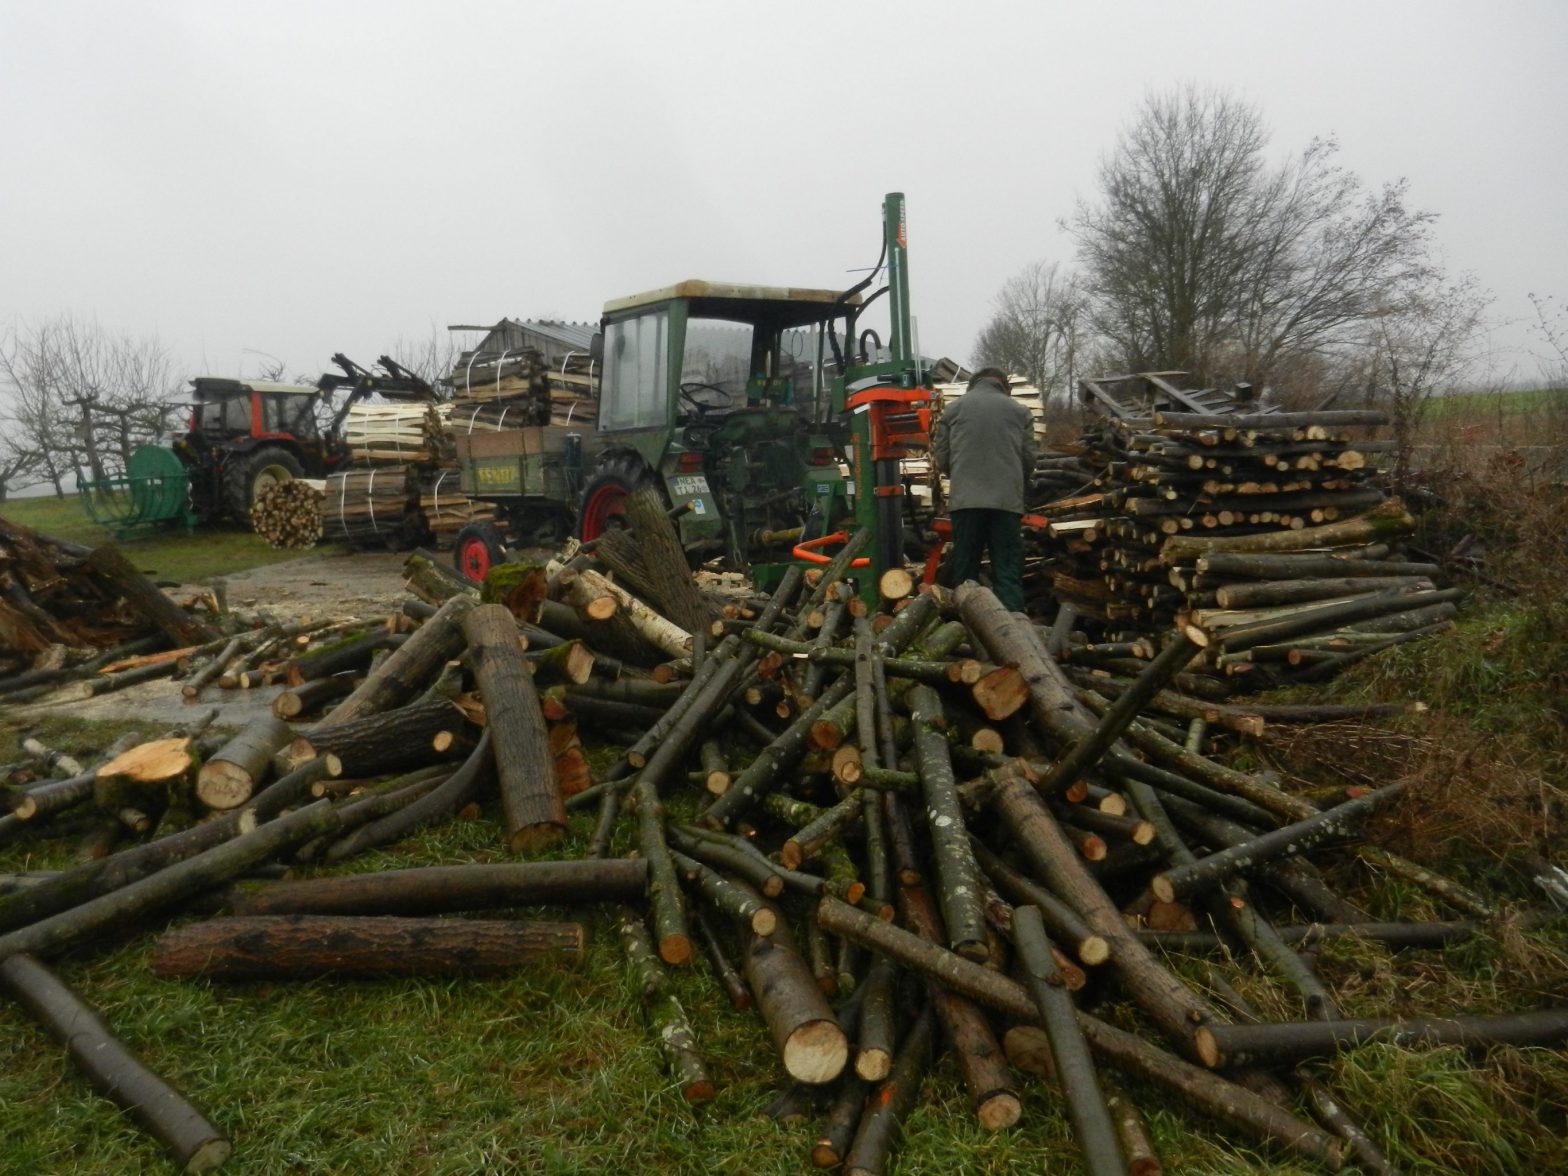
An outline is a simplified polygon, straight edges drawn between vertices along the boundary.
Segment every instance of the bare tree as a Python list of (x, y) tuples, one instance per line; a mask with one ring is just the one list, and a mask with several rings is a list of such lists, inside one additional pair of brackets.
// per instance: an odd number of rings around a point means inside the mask
[(1056, 263), (1034, 262), (1007, 280), (994, 300), (994, 311), (975, 342), (975, 366), (992, 365), (1024, 375), (1046, 396), (1059, 392), (1071, 393), (1084, 321), (1084, 297), (1076, 277)]
[(399, 337), (389, 353), (390, 359), (433, 386), (450, 374), (461, 351), (453, 332), (439, 327), (432, 322), (427, 335), (422, 339)]
[(38, 484), (41, 477), (39, 455), (21, 444), (8, 427), (11, 422), (0, 418), (0, 503), (5, 502), (11, 493)]
[(1457, 280), (1433, 286), (1417, 296), (1411, 296), (1374, 320), (1369, 338), (1371, 392), (1384, 394), (1392, 417), (1395, 446), (1393, 475), (1396, 488), (1403, 489), (1409, 482), (1417, 433), (1425, 409), (1434, 395), (1456, 390), (1472, 375), (1481, 355), (1485, 311), (1493, 299), (1468, 273)]
[(1358, 178), (1335, 163), (1336, 142), (1320, 138), (1276, 168), (1265, 161), (1268, 133), (1257, 107), (1224, 92), (1188, 86), (1147, 96), (1133, 122), (1101, 167), (1097, 202), (1081, 202), (1065, 225), (1078, 243), (1096, 328), (1116, 344), (1131, 367), (1183, 369), (1213, 380), (1223, 373), (1263, 383), (1284, 359), (1350, 344), (1367, 320), (1433, 280), (1426, 253), (1432, 214), (1407, 208), (1403, 181), (1368, 193)]
[(9, 392), (11, 437), (18, 452), (31, 453), (42, 476), (63, 497), (66, 479), (87, 474), (97, 480), (126, 467), (135, 449), (164, 436), (178, 386), (167, 350), (154, 338), (138, 339), (109, 333), (94, 322), (64, 314), (35, 324), (13, 323), (0, 336), (0, 387)]

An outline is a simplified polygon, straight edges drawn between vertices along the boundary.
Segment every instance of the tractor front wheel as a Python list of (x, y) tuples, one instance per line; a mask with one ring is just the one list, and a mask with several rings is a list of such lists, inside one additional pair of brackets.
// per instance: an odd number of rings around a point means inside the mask
[(627, 500), (633, 491), (646, 484), (655, 484), (654, 475), (640, 459), (632, 456), (617, 456), (607, 460), (598, 467), (585, 486), (578, 515), (577, 537), (584, 542), (596, 539), (611, 527), (623, 527)]
[(224, 494), (230, 515), (243, 526), (249, 526), (249, 510), (262, 493), (274, 486), (303, 476), (303, 468), (297, 457), (288, 450), (277, 447), (265, 447), (243, 456), (237, 456), (228, 463), (224, 471)]
[(491, 569), (506, 560), (506, 551), (500, 535), (496, 528), (488, 522), (476, 522), (465, 525), (457, 535), (454, 550), (454, 562), (457, 569), (467, 580), (482, 585)]

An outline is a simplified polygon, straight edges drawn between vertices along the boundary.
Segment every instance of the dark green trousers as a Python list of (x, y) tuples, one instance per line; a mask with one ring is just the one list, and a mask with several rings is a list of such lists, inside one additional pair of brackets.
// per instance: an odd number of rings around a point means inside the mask
[(1022, 583), (1023, 553), (1020, 513), (994, 509), (966, 509), (952, 511), (953, 541), (945, 577), (950, 587), (978, 579), (983, 552), (989, 551), (994, 593), (1008, 610), (1022, 612), (1024, 608)]

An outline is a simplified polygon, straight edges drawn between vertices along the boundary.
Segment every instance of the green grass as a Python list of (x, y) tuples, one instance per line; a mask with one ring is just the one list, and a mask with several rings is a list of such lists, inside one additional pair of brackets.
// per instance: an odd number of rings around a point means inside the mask
[(89, 546), (116, 541), (138, 568), (156, 580), (198, 583), (214, 577), (300, 557), (301, 551), (274, 549), (253, 533), (232, 527), (201, 526), (189, 535), (180, 527), (138, 534), (118, 541), (110, 530), (93, 523), (74, 494), (60, 500), (50, 496), (8, 500), (0, 505), (0, 516), (50, 536)]
[(1489, 418), (1568, 412), (1568, 389), (1533, 389), (1516, 391), (1457, 393), (1433, 397), (1426, 402), (1423, 414), (1425, 420), (1435, 423), (1453, 422), (1458, 423)]

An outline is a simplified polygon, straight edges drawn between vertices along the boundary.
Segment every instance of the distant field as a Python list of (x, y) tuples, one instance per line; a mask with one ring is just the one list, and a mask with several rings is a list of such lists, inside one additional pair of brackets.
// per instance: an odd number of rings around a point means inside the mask
[[(181, 527), (141, 535), (118, 542), (141, 571), (156, 579), (191, 583), (261, 565), (297, 558), (301, 552), (275, 549), (253, 534), (230, 527), (199, 527), (190, 535)], [(61, 500), (51, 496), (9, 500), (0, 504), (0, 516), (51, 536), (90, 546), (116, 541), (110, 531), (93, 523), (74, 493)]]
[(1425, 407), (1425, 418), (1431, 422), (1484, 422), (1501, 418), (1540, 416), (1555, 414), (1568, 415), (1568, 389), (1535, 389), (1523, 391), (1458, 393), (1432, 398)]

